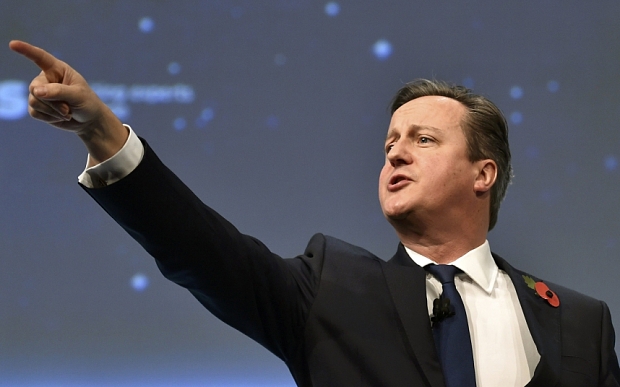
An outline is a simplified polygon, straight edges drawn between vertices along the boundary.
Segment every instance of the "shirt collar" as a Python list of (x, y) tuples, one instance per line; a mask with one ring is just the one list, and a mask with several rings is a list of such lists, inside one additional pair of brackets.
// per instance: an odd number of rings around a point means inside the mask
[[(491, 294), (497, 278), (499, 270), (492, 256), (488, 241), (485, 240), (483, 244), (467, 253), (450, 264), (459, 268), (466, 274), (488, 294)], [(431, 264), (435, 264), (435, 262), (424, 256), (410, 249), (405, 246), (405, 250), (414, 262), (421, 267)]]

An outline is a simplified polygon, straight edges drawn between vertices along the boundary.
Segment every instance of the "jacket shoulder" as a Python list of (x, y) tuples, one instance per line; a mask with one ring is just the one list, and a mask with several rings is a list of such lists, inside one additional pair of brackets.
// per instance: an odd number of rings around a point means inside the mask
[(562, 298), (567, 301), (576, 302), (585, 305), (590, 305), (600, 309), (602, 301), (599, 300), (562, 285), (558, 284), (516, 268), (511, 265), (504, 259), (493, 252), (493, 256), (499, 268), (507, 273), (513, 281), (518, 281), (522, 280), (525, 284), (528, 278), (536, 282), (544, 282), (549, 288), (551, 290), (556, 293), (562, 302)]

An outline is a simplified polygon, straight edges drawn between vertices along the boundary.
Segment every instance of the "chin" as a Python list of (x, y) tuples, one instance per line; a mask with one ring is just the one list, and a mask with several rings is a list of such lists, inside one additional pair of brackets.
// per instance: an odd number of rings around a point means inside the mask
[(409, 214), (409, 211), (405, 211), (396, 209), (386, 210), (388, 209), (383, 209), (383, 213), (386, 219), (391, 222), (394, 221), (400, 221), (407, 218)]

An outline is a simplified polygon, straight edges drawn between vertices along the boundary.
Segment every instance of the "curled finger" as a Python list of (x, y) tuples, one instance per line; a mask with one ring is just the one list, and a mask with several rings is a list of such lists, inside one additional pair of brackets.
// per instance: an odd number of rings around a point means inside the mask
[(29, 106), (28, 111), (31, 117), (35, 119), (46, 123), (49, 124), (57, 126), (63, 123), (65, 123), (68, 121), (64, 118), (59, 118), (56, 116), (47, 114), (40, 111), (36, 110)]
[(69, 107), (66, 103), (59, 101), (47, 101), (37, 98), (31, 94), (29, 97), (29, 105), (34, 111), (39, 112), (48, 116), (54, 117), (60, 120), (66, 121), (71, 119), (71, 112)]

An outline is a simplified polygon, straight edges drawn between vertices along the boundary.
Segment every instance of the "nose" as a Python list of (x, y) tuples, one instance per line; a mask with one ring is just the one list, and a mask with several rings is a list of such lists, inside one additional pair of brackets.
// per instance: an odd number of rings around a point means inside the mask
[(387, 152), (387, 158), (390, 163), (394, 166), (411, 164), (413, 161), (413, 156), (404, 142), (405, 141), (397, 141), (392, 144), (392, 148)]

